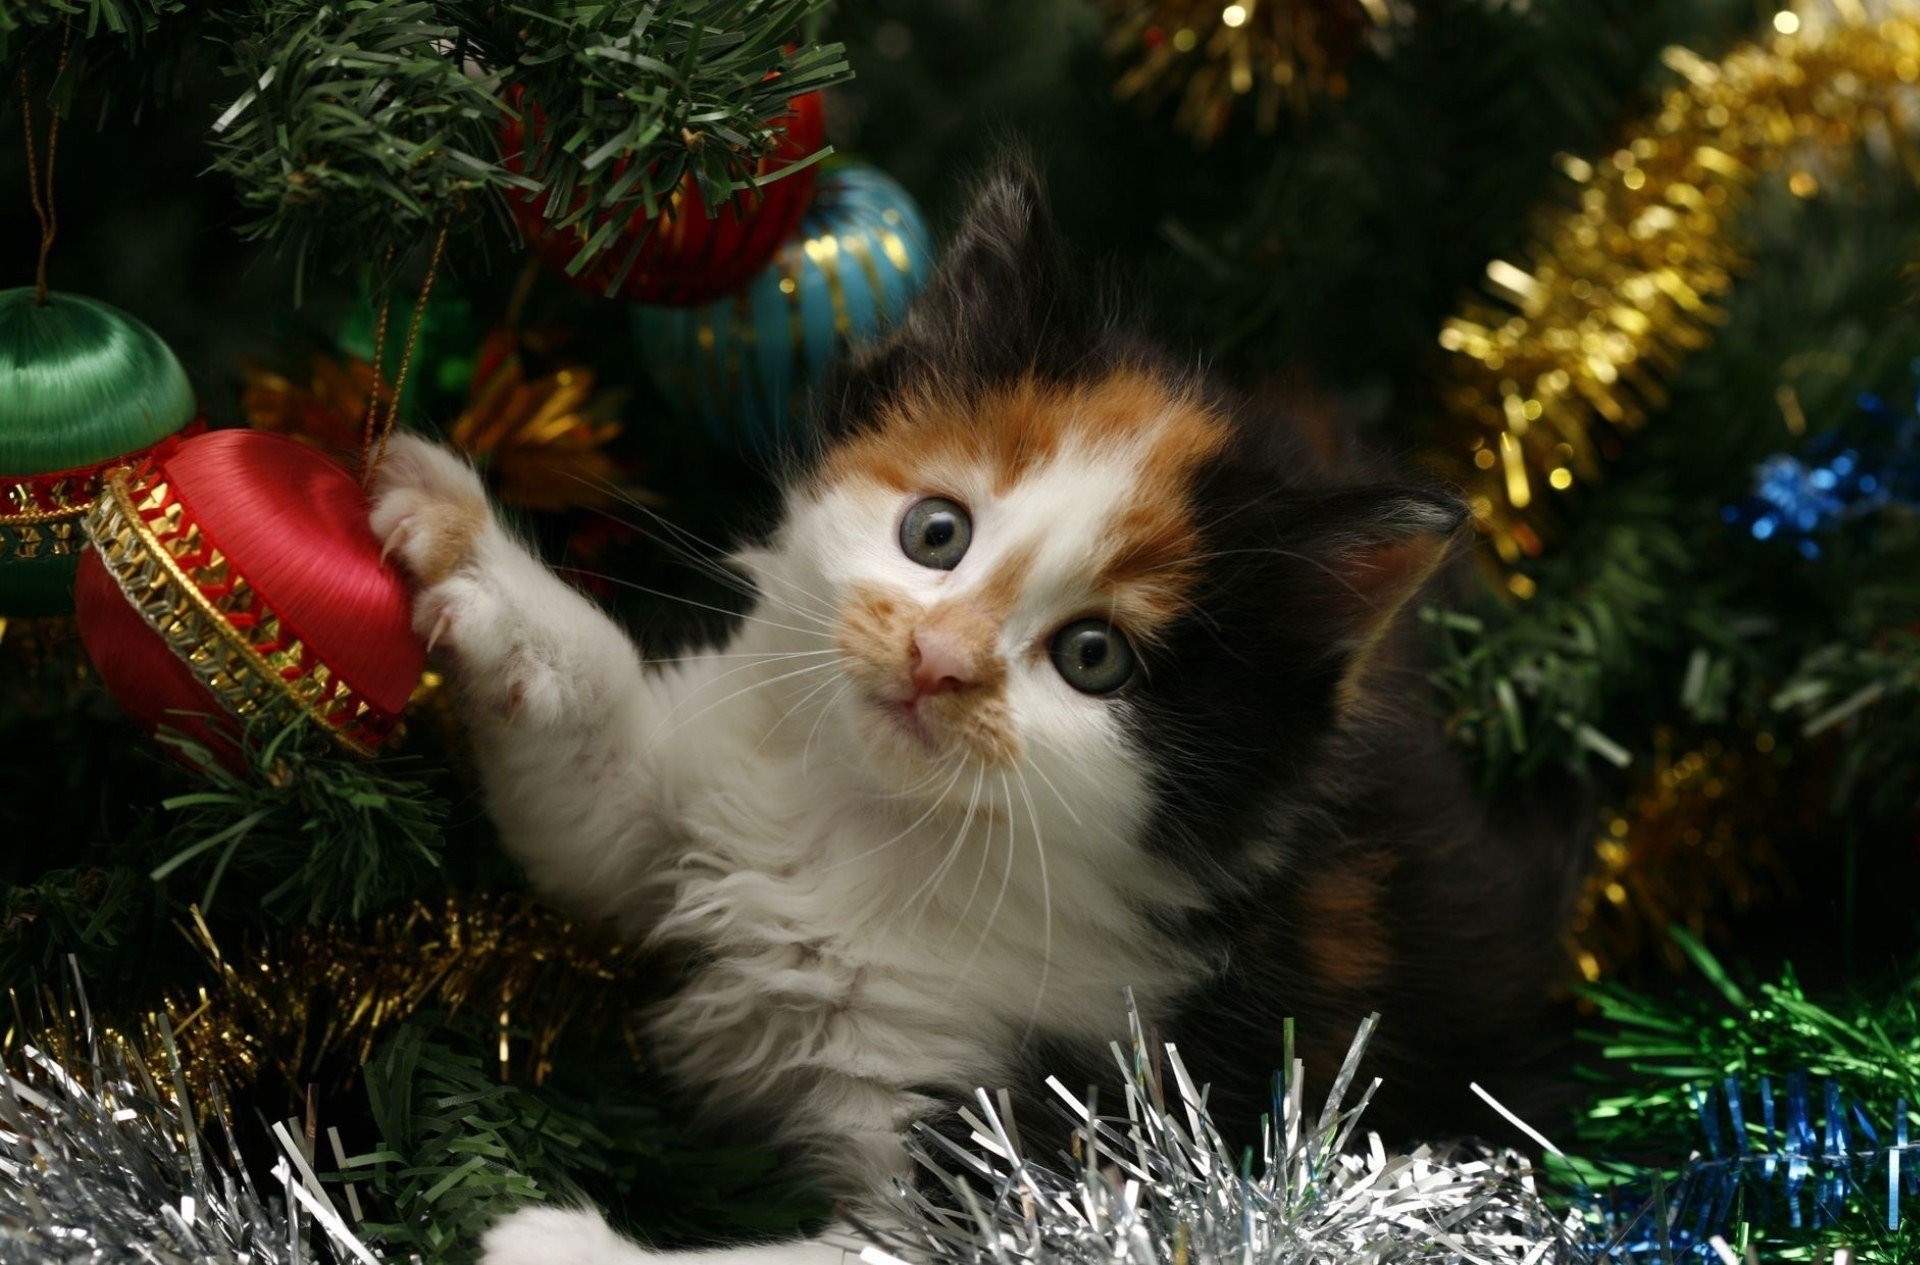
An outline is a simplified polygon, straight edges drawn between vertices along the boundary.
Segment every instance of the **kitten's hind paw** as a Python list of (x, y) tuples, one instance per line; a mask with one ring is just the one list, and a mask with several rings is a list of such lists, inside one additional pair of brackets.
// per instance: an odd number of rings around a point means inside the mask
[(476, 541), (489, 522), (490, 510), (477, 473), (460, 457), (413, 435), (396, 433), (372, 480), (370, 524), (386, 555), (394, 557), (413, 580), (423, 587), (439, 584), (469, 560)]
[(497, 1223), (483, 1235), (480, 1265), (636, 1265), (656, 1259), (653, 1254), (623, 1240), (609, 1228), (598, 1213), (587, 1210), (536, 1206), (520, 1209)]

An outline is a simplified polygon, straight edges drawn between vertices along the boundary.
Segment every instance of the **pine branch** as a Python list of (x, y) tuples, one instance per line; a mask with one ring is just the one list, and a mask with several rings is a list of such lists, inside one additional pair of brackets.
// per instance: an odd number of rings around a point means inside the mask
[(17, 104), (16, 89), (24, 73), (30, 92), (47, 93), (63, 113), (70, 114), (81, 92), (105, 98), (124, 95), (137, 101), (174, 82), (183, 56), (203, 27), (206, 7), (179, 0), (4, 0), (0, 5), (0, 80), (0, 116)]
[(768, 1146), (711, 1144), (701, 1139), (670, 1090), (637, 1070), (624, 1041), (599, 1051), (576, 1047), (566, 1061), (564, 1085), (530, 1087), (498, 1080), (493, 1046), (499, 1036), (481, 1024), (426, 1014), (406, 1022), (364, 1069), (380, 1149), (352, 1158), (336, 1181), (370, 1182), (383, 1218), (366, 1228), (383, 1236), (393, 1257), (415, 1252), (426, 1265), (458, 1265), (471, 1259), (479, 1234), (500, 1215), (528, 1202), (560, 1201), (609, 1207), (659, 1245), (691, 1246), (717, 1236), (790, 1238), (825, 1219), (830, 1209)]
[(307, 723), (303, 718), (275, 732), (250, 734), (245, 745), (249, 768), (235, 773), (187, 738), (163, 732), (162, 739), (200, 767), (210, 786), (163, 800), (162, 808), (177, 814), (164, 843), (171, 855), (151, 872), (156, 881), (177, 874), (195, 884), (194, 903), (211, 912), (223, 894), (251, 901), (279, 918), (311, 922), (347, 920), (422, 893), (440, 865), (446, 804), (421, 777), (421, 762), (393, 755), (375, 762), (359, 762), (318, 744), (303, 744)]
[(40, 982), (55, 976), (62, 960), (72, 957), (85, 977), (92, 980), (116, 980), (133, 940), (145, 940), (159, 920), (159, 896), (143, 871), (129, 864), (109, 863), (68, 867), (42, 873), (30, 882), (0, 887), (0, 994), (11, 992), (30, 994)]
[(0, 8), (0, 59), (10, 58), (16, 50), (10, 41), (23, 33), (40, 29), (70, 27), (78, 38), (89, 40), (102, 38), (123, 41), (130, 47), (155, 30), (162, 20), (188, 11), (187, 0), (11, 0)]
[(422, 1020), (406, 1023), (364, 1071), (380, 1149), (350, 1159), (341, 1180), (367, 1180), (390, 1211), (390, 1219), (369, 1223), (365, 1229), (382, 1237), (396, 1260), (412, 1253), (428, 1265), (454, 1265), (474, 1259), (479, 1234), (503, 1213), (526, 1203), (552, 1201), (587, 1202), (579, 1179), (609, 1172), (608, 1139), (590, 1120), (554, 1107), (533, 1091), (497, 1081), (489, 1070), (483, 1041)]
[(1750, 640), (1765, 623), (1731, 608), (1699, 577), (1702, 568), (1671, 500), (1650, 490), (1610, 497), (1593, 528), (1568, 550), (1533, 569), (1536, 595), (1523, 603), (1490, 603), (1468, 610), (1427, 609), (1425, 619), (1439, 631), (1440, 660), (1433, 676), (1453, 738), (1476, 754), (1489, 786), (1529, 777), (1549, 768), (1589, 770), (1597, 764), (1624, 767), (1644, 745), (1649, 724), (1683, 706), (1695, 720), (1722, 720), (1730, 708), (1731, 664), (1748, 659)]
[[(796, 94), (842, 82), (850, 73), (839, 46), (814, 43), (809, 24), (826, 0), (621, 0), (615, 3), (501, 4), (491, 0), (358, 0), (320, 7), (303, 0), (259, 0), (231, 21), (232, 73), (245, 88), (214, 124), (215, 167), (230, 176), (249, 215), (240, 232), (292, 250), (302, 270), (403, 256), (446, 225), (466, 233), (489, 220), (506, 225), (506, 196), (539, 198), (561, 227), (594, 226), (577, 262), (581, 266), (608, 249), (615, 232), (637, 213), (655, 214), (684, 173), (693, 172), (712, 206), (749, 182), (756, 163), (780, 138), (774, 124)], [(517, 114), (529, 135), (524, 172), (511, 169), (501, 153), (503, 125)]]
[(1920, 796), (1920, 628), (1900, 628), (1866, 644), (1834, 643), (1811, 651), (1770, 701), (1778, 711), (1796, 721), (1807, 738), (1837, 733), (1842, 749), (1830, 803), (1838, 815), (1861, 803), (1882, 820), (1896, 823), (1912, 819)]

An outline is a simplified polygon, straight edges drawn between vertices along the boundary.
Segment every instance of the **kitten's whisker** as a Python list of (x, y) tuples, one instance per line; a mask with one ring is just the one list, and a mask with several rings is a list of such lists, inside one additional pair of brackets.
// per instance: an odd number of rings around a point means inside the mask
[(731, 619), (737, 619), (760, 624), (809, 637), (828, 639), (829, 633), (814, 629), (799, 628), (745, 612), (733, 611), (637, 583), (626, 579), (567, 565), (558, 565), (553, 568), (556, 572), (570, 573), (586, 578), (596, 579), (627, 589), (721, 615)]
[(1023, 1045), (1031, 1035), (1043, 1006), (1050, 975), (1051, 957), (1051, 904), (1049, 870), (1045, 853), (1042, 826), (1026, 780), (1016, 763), (1013, 768), (1034, 829), (1036, 853), (1040, 868), (1043, 926), (1043, 941), (1042, 964), (1033, 1007), (1021, 1039)]
[(809, 701), (836, 684), (832, 677), (815, 686), (793, 704), (787, 708), (778, 721), (766, 731), (754, 749), (756, 755), (763, 749), (766, 743), (779, 728)]
[(964, 905), (953, 921), (946, 939), (941, 946), (943, 955), (965, 923), (982, 884), (989, 860), (995, 835), (992, 812), (990, 808), (985, 816), (986, 824), (986, 834), (980, 849), (980, 861), (976, 871), (976, 876)]
[[(663, 724), (705, 691), (728, 679), (784, 661), (783, 659), (758, 660), (736, 665), (692, 684), (686, 691), (660, 719)], [(845, 662), (837, 650), (829, 649), (819, 652), (796, 653), (793, 657), (819, 657), (823, 655), (834, 655), (834, 664)]]
[(819, 650), (801, 651), (747, 652), (706, 652), (677, 656), (643, 656), (643, 666), (674, 665), (714, 660), (733, 659), (753, 659), (765, 662), (807, 657), (813, 657), (840, 653), (837, 649), (828, 648)]
[(970, 973), (974, 963), (985, 946), (999, 915), (1009, 888), (1014, 868), (1017, 843), (1016, 833), (1014, 829), (1015, 819), (1011, 810), (1012, 802), (1011, 793), (1004, 771), (1000, 775), (1002, 798), (1008, 805), (1007, 819), (1009, 830), (1007, 857), (999, 890), (978, 939), (959, 975), (963, 977)]
[(802, 756), (802, 776), (808, 773), (811, 748), (823, 722), (849, 690), (853, 688), (855, 683), (851, 677), (842, 682), (841, 686), (821, 707), (803, 745)]
[(662, 732), (656, 742), (673, 735), (707, 714), (735, 699), (760, 689), (768, 688), (781, 682), (800, 676), (841, 667), (846, 660), (838, 658), (830, 662), (803, 667), (764, 681), (755, 682), (730, 693), (680, 721), (677, 725)]
[[(642, 503), (611, 483), (575, 476), (610, 493), (623, 503), (645, 514), (677, 539), (666, 539), (640, 525), (603, 510), (599, 511), (605, 517), (637, 532), (678, 553), (682, 561), (743, 595), (768, 600), (785, 607), (794, 614), (830, 623), (835, 614), (824, 607), (810, 611), (805, 610), (783, 597), (767, 593), (745, 576), (727, 565), (728, 552), (667, 519), (653, 508)], [(685, 543), (689, 541), (709, 552), (705, 556)]]
[(977, 772), (973, 796), (969, 803), (969, 809), (951, 843), (946, 849), (938, 865), (934, 867), (915, 890), (899, 906), (896, 917), (905, 918), (911, 915), (914, 906), (924, 893), (929, 904), (937, 897), (939, 881), (963, 848), (966, 825), (970, 822), (972, 805), (976, 800), (984, 773), (983, 769)]
[(963, 852), (985, 778), (985, 768), (983, 764), (976, 772), (976, 779), (952, 846), (930, 879), (927, 901), (929, 908), (938, 896), (940, 884), (946, 873)]
[(896, 835), (881, 844), (850, 857), (831, 863), (823, 868), (828, 871), (868, 858), (893, 846), (916, 830), (944, 804), (946, 796), (957, 782), (964, 770), (964, 764), (957, 764), (946, 786), (912, 823)]
[(1032, 770), (1053, 793), (1063, 809), (1076, 826), (1084, 828), (1084, 823), (1077, 812), (1037, 762), (1029, 760), (1028, 763)]

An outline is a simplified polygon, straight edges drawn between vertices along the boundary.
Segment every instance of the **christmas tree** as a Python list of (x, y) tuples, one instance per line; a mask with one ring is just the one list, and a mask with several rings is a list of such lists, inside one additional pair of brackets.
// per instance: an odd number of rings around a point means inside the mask
[[(8, 991), (0, 1175), (39, 1137), (38, 1186), (0, 1180), (0, 1257), (54, 1262), (50, 1224), (124, 1244), (172, 1233), (179, 1260), (238, 1260), (247, 1243), (295, 1242), (285, 1259), (471, 1260), (483, 1226), (528, 1199), (592, 1200), (660, 1244), (788, 1233), (828, 1213), (764, 1151), (700, 1133), (621, 1023), (663, 967), (536, 904), (492, 842), (461, 734), (404, 622), (405, 593), (382, 591), (343, 510), (401, 422), (463, 450), (551, 561), (663, 655), (736, 617), (750, 597), (707, 560), (765, 519), (784, 445), (805, 438), (805, 388), (837, 353), (900, 319), (978, 168), (1011, 139), (1033, 151), (1075, 249), (1139, 277), (1170, 339), (1254, 387), (1288, 393), (1470, 500), (1475, 557), (1421, 619), (1445, 729), (1495, 805), (1579, 814), (1594, 844), (1563, 973), (1594, 1034), (1587, 1107), (1541, 1127), (1560, 1151), (1513, 1197), (1501, 1164), (1460, 1161), (1450, 1171), (1486, 1253), (1518, 1234), (1583, 1259), (1718, 1259), (1712, 1239), (1768, 1259), (1911, 1259), (1920, 1044), (1914, 1001), (1920, 838), (1920, 321), (1910, 271), (1920, 252), (1920, 8), (1890, 0), (864, 0), (646, 0), (520, 4), (475, 0), (7, 0), (0, 4), (0, 245), (0, 588), (0, 987)], [(1156, 1118), (1168, 1208), (1221, 1207), (1204, 1139)], [(152, 1211), (199, 1171), (200, 1145), (240, 1185), (196, 1187), (208, 1219), (184, 1230)], [(968, 1230), (890, 1237), (887, 1251), (983, 1260), (993, 1215)], [(84, 1195), (120, 1130), (134, 1132), (150, 1180)], [(1090, 1223), (1023, 1241), (1049, 1259), (1122, 1223), (1089, 1204)], [(310, 607), (262, 606), (270, 555)], [(1302, 1160), (1302, 1189), (1379, 1177)], [(246, 530), (167, 519), (181, 494)], [(385, 689), (342, 690), (340, 663), (359, 654)], [(142, 578), (175, 566), (180, 607)]]

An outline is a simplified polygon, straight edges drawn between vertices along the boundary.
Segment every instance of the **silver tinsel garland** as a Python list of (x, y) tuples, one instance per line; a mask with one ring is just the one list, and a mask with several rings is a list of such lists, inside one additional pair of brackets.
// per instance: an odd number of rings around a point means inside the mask
[(95, 1029), (83, 1005), (63, 1061), (29, 1044), (19, 1049), (20, 1075), (0, 1065), (0, 1263), (19, 1265), (380, 1265), (380, 1260), (344, 1225), (285, 1126), (274, 1129), (281, 1151), (273, 1172), (281, 1190), (265, 1198), (241, 1165), (224, 1109), (214, 1113), (222, 1135), (221, 1146), (199, 1128), (177, 1069), (172, 1086), (160, 1086), (120, 1041)]
[(1303, 1077), (1288, 1028), (1285, 1065), (1258, 1155), (1245, 1156), (1225, 1143), (1174, 1046), (1153, 1050), (1135, 1013), (1130, 1051), (1113, 1045), (1124, 1087), (1124, 1115), (1103, 1116), (1056, 1080), (1048, 1081), (1076, 1130), (1072, 1156), (1051, 1164), (1026, 1155), (1008, 1101), (977, 1093), (970, 1147), (924, 1130), (914, 1145), (925, 1175), (918, 1190), (900, 1189), (892, 1215), (868, 1227), (867, 1265), (1452, 1265), (1542, 1265), (1591, 1259), (1593, 1244), (1578, 1213), (1554, 1212), (1536, 1189), (1532, 1165), (1518, 1152), (1441, 1146), (1390, 1156), (1372, 1134), (1363, 1148), (1348, 1148), (1378, 1080), (1346, 1104), (1375, 1021), (1362, 1024), (1324, 1106), (1314, 1114), (1303, 1101)]

